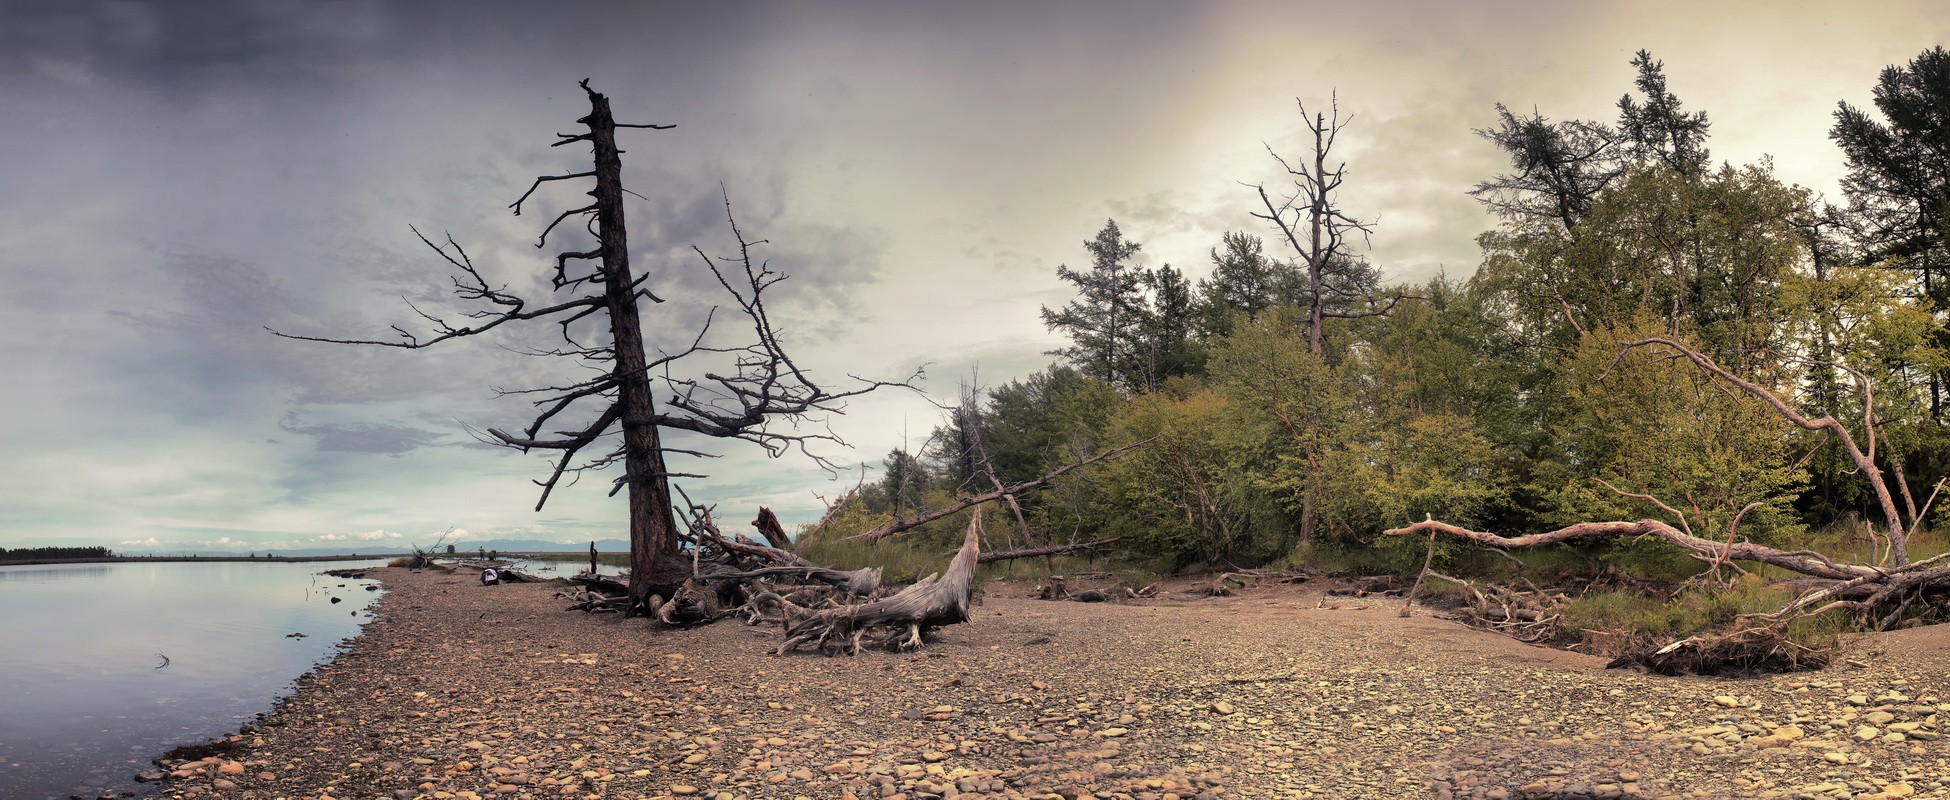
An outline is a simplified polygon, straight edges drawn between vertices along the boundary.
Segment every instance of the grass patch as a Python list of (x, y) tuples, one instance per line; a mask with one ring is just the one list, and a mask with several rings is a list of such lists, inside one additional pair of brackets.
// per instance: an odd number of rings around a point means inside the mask
[[(1699, 585), (1666, 597), (1625, 590), (1590, 592), (1571, 601), (1561, 612), (1565, 638), (1580, 645), (1580, 649), (1596, 655), (1617, 657), (1657, 648), (1663, 644), (1693, 636), (1725, 634), (1760, 624), (1742, 615), (1773, 612), (1797, 597), (1794, 588), (1771, 582), (1757, 575), (1747, 575), (1725, 587)], [(1812, 653), (1828, 653), (1840, 645), (1843, 636), (1855, 629), (1848, 616), (1840, 612), (1802, 617), (1788, 624), (1779, 639)], [(1780, 668), (1801, 668), (1791, 659)], [(1821, 660), (1811, 660), (1806, 666), (1818, 666)]]

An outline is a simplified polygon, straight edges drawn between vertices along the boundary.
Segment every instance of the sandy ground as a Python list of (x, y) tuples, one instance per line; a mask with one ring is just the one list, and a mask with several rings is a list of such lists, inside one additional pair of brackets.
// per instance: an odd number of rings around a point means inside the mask
[(1742, 680), (1661, 677), (1604, 669), (1600, 658), (1534, 647), (1418, 613), (1401, 619), (1399, 599), (1330, 601), (1314, 586), (1259, 586), (1227, 599), (1173, 595), (1121, 605), (1036, 601), (1020, 586), (992, 585), (970, 624), (949, 628), (919, 653), (771, 657), (778, 629), (727, 622), (687, 631), (568, 611), (545, 585), (478, 586), (469, 574), (375, 569), (390, 590), (365, 633), (262, 723), (239, 732), (233, 751), (173, 764), (166, 792), (175, 796), (259, 798), (1065, 798), (1573, 798), (1950, 796), (1950, 745), (1938, 738), (1950, 711), (1950, 631), (1926, 628), (1863, 641), (1838, 666), (1822, 672)]

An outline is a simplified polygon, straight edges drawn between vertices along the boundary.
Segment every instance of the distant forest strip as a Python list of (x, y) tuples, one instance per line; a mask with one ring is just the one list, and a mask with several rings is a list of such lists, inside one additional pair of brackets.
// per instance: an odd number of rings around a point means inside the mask
[(382, 559), (397, 554), (365, 554), (313, 556), (229, 555), (169, 555), (119, 556), (102, 547), (50, 547), (38, 548), (0, 549), (0, 565), (25, 565), (71, 563), (176, 562), (315, 562)]
[(109, 548), (100, 546), (68, 547), (0, 548), (0, 562), (12, 562), (38, 560), (104, 559), (115, 557)]

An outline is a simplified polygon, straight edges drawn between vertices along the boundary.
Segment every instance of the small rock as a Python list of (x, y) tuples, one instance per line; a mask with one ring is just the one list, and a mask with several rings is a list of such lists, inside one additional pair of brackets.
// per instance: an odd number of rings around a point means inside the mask
[(1730, 695), (1720, 695), (1713, 697), (1713, 702), (1718, 705), (1724, 707), (1736, 707), (1740, 705), (1740, 701), (1737, 697)]
[(1221, 700), (1212, 705), (1212, 710), (1223, 715), (1230, 715), (1236, 713), (1236, 708), (1227, 701)]

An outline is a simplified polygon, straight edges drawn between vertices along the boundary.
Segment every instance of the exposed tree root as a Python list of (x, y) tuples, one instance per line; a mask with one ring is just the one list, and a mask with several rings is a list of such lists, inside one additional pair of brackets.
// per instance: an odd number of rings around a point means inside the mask
[[(1703, 562), (1718, 564), (1746, 560), (1782, 567), (1807, 576), (1790, 582), (1802, 588), (1801, 595), (1774, 612), (1745, 615), (1728, 631), (1694, 635), (1677, 641), (1634, 644), (1609, 665), (1638, 667), (1662, 674), (1748, 674), (1821, 668), (1833, 655), (1798, 643), (1787, 637), (1788, 625), (1797, 619), (1837, 610), (1852, 611), (1865, 629), (1884, 630), (1899, 625), (1916, 602), (1950, 587), (1950, 553), (1896, 567), (1840, 563), (1809, 551), (1785, 551), (1748, 542), (1716, 542), (1694, 537), (1657, 520), (1581, 523), (1547, 533), (1510, 537), (1466, 529), (1432, 520), (1385, 532), (1390, 535), (1447, 534), (1503, 548), (1533, 547), (1590, 537), (1652, 535), (1671, 542)], [(1462, 584), (1474, 599), (1463, 620), (1469, 624), (1505, 632), (1525, 641), (1544, 642), (1558, 637), (1557, 609), (1568, 600), (1563, 594), (1541, 592), (1532, 584), (1529, 592), (1476, 584), (1431, 572), (1427, 576)]]
[(929, 576), (891, 596), (860, 605), (813, 610), (804, 609), (773, 593), (764, 598), (767, 604), (777, 603), (785, 620), (785, 640), (774, 653), (783, 655), (805, 646), (818, 647), (822, 652), (856, 654), (865, 645), (901, 650), (919, 647), (926, 632), (941, 626), (966, 622), (972, 597), (972, 582), (980, 551), (980, 512), (971, 518), (963, 544), (945, 573)]
[(1632, 649), (1607, 664), (1607, 668), (1636, 667), (1658, 674), (1742, 675), (1785, 672), (1822, 668), (1832, 660), (1832, 653), (1798, 644), (1786, 635), (1786, 623), (1743, 625), (1725, 633), (1687, 637), (1656, 648), (1648, 647)]

